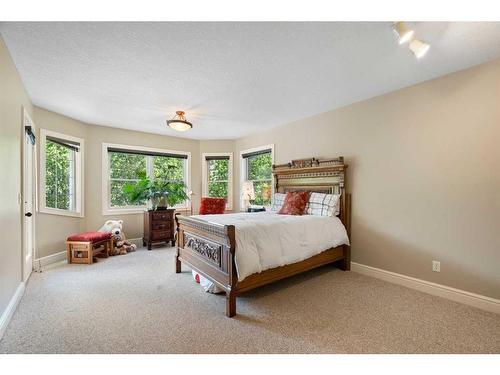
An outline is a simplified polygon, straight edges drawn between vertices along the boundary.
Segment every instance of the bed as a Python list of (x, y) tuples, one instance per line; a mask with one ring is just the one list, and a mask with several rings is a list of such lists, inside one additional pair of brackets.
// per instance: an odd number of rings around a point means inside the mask
[(187, 216), (177, 215), (177, 244), (175, 256), (175, 272), (180, 273), (182, 263), (210, 280), (226, 293), (226, 316), (233, 317), (236, 313), (236, 299), (238, 295), (258, 287), (328, 264), (334, 263), (344, 270), (350, 270), (350, 194), (346, 194), (346, 168), (343, 157), (329, 159), (307, 159), (295, 160), (286, 164), (273, 166), (274, 192), (285, 193), (289, 191), (306, 191), (323, 193), (340, 194), (340, 211), (338, 217), (316, 217), (309, 215), (297, 217), (270, 212), (254, 213), (241, 213), (221, 215)]

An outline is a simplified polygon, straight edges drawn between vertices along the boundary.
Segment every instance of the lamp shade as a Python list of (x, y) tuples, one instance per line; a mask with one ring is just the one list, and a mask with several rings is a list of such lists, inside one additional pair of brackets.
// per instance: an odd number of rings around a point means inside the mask
[(255, 199), (255, 193), (253, 183), (252, 181), (244, 181), (242, 185), (241, 195), (243, 199), (246, 199), (251, 200)]
[(177, 131), (182, 131), (180, 132), (186, 131), (192, 128), (193, 127), (192, 123), (188, 122), (185, 117), (185, 113), (182, 111), (177, 111), (175, 117), (170, 120), (167, 121), (167, 125), (171, 128)]
[(402, 44), (409, 41), (413, 36), (414, 35), (414, 31), (408, 28), (404, 22), (397, 22), (393, 24), (393, 29), (396, 34), (397, 35), (399, 40), (399, 44)]
[(430, 47), (430, 45), (424, 42), (417, 39), (413, 39), (410, 43), (409, 45), (409, 49), (414, 53), (415, 57), (420, 58), (424, 56), (426, 54)]

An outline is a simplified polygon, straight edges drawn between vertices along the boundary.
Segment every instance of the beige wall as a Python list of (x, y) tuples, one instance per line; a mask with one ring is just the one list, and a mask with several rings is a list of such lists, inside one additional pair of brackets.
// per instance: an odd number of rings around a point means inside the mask
[(50, 255), (64, 250), (64, 241), (68, 234), (86, 230), (98, 230), (106, 220), (115, 219), (124, 219), (124, 231), (129, 238), (140, 238), (143, 234), (143, 221), (142, 214), (128, 214), (102, 215), (102, 143), (110, 143), (168, 149), (168, 150), (187, 151), (191, 153), (191, 188), (194, 194), (192, 198), (193, 212), (198, 213), (201, 190), (201, 152), (233, 152), (235, 141), (200, 141), (152, 134), (100, 126), (90, 125), (41, 108), (35, 107), (34, 120), (38, 127), (85, 139), (84, 158), (84, 218), (78, 218), (41, 213), (37, 213), (37, 253), (39, 257)]
[(193, 210), (197, 210), (199, 203), (199, 193), (201, 189), (201, 172), (199, 146), (200, 141), (144, 133), (114, 128), (90, 125), (41, 108), (35, 107), (34, 120), (38, 127), (51, 130), (69, 135), (83, 138), (85, 142), (84, 151), (84, 218), (77, 218), (41, 213), (37, 213), (37, 254), (41, 257), (64, 251), (64, 240), (69, 234), (86, 230), (90, 231), (99, 229), (106, 220), (119, 219), (124, 220), (124, 231), (129, 238), (138, 238), (143, 236), (143, 225), (142, 214), (128, 214), (102, 215), (102, 147), (102, 143), (110, 143), (158, 148), (190, 152), (192, 160), (191, 165), (191, 182), (192, 190), (196, 193), (193, 197)]
[[(271, 143), (275, 144), (275, 163), (285, 163), (295, 158), (345, 156), (349, 164), (348, 189), (352, 194), (352, 253), (353, 261), (500, 299), (500, 59), (496, 61), (306, 119), (241, 139), (236, 142), (236, 151)], [(441, 273), (431, 272), (431, 260), (441, 260)]]
[[(36, 257), (41, 258), (64, 250), (64, 241), (69, 235), (86, 230), (85, 218), (80, 218), (36, 212)], [(83, 123), (55, 113), (36, 107), (34, 107), (34, 116), (33, 120), (37, 127), (37, 135), (40, 140), (40, 129), (45, 129), (81, 138), (86, 139), (87, 135), (87, 126)], [(38, 161), (40, 161), (40, 147), (38, 147)], [(84, 156), (86, 164), (87, 155), (85, 151)], [(41, 173), (39, 164), (38, 169)], [(40, 175), (37, 180), (40, 181)]]
[(89, 126), (86, 142), (86, 151), (85, 184), (86, 198), (85, 207), (86, 225), (88, 230), (98, 230), (106, 220), (119, 219), (124, 219), (124, 232), (128, 238), (138, 238), (143, 236), (143, 214), (122, 214), (114, 216), (102, 216), (102, 175), (102, 143), (111, 143), (158, 148), (180, 151), (187, 151), (191, 153), (191, 187), (195, 194), (192, 201), (194, 211), (198, 209), (199, 195), (201, 183), (201, 172), (199, 160), (199, 142), (194, 140), (163, 136), (100, 126)]
[(2, 183), (0, 183), (0, 237), (2, 241), (0, 248), (0, 316), (1, 316), (22, 280), (22, 236), (21, 228), (22, 208), (18, 198), (21, 193), (21, 155), (22, 115), (24, 107), (31, 116), (32, 114), (32, 106), (13, 62), (0, 35), (0, 169), (2, 173)]

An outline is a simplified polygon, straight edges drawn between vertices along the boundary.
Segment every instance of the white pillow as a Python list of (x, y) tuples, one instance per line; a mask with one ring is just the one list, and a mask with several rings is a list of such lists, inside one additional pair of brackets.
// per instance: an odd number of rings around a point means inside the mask
[(314, 192), (310, 194), (308, 203), (306, 207), (306, 214), (310, 215), (323, 216), (338, 216), (340, 212), (340, 194), (332, 194), (314, 193)]
[(284, 202), (286, 194), (282, 193), (274, 193), (271, 207), (270, 211), (279, 211), (281, 208)]

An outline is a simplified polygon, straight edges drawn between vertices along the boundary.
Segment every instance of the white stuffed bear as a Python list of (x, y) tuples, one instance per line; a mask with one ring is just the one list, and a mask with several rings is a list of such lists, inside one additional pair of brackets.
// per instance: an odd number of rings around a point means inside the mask
[(114, 239), (115, 244), (114, 253), (109, 255), (122, 255), (132, 251), (136, 251), (136, 245), (131, 243), (127, 241), (125, 235), (122, 230), (123, 220), (108, 220), (99, 230), (99, 232), (104, 232), (111, 233)]
[(122, 230), (123, 220), (109, 220), (104, 223), (104, 225), (97, 231), (102, 232), (112, 233), (113, 236), (119, 236), (122, 232)]

